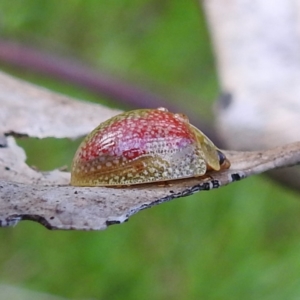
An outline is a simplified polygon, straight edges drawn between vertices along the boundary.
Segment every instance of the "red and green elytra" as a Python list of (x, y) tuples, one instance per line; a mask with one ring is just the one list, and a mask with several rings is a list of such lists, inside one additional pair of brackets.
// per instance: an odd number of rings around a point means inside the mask
[(121, 186), (159, 182), (202, 176), (209, 171), (217, 171), (229, 168), (230, 163), (223, 153), (198, 129), (189, 123), (188, 118), (182, 114), (175, 114), (162, 107), (157, 109), (140, 109), (122, 113), (102, 123), (85, 138), (78, 149), (73, 160), (71, 171), (71, 185), (76, 186)]

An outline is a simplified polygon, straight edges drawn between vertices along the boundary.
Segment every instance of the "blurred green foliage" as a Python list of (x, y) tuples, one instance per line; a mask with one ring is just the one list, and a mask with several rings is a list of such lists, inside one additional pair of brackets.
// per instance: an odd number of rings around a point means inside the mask
[[(132, 217), (128, 223), (112, 227), (102, 232), (77, 232), (49, 231), (34, 222), (21, 222), (17, 227), (0, 230), (0, 281), (75, 299), (89, 298), (100, 299), (263, 299), (300, 299), (300, 293), (300, 238), (300, 208), (299, 195), (278, 186), (264, 177), (254, 177), (215, 191), (201, 193), (158, 206)], [(50, 51), (57, 50), (79, 57), (90, 62), (99, 68), (103, 68), (125, 77), (142, 78), (160, 83), (197, 96), (200, 103), (183, 103), (191, 109), (207, 109), (218, 92), (211, 48), (203, 14), (196, 1), (174, 0), (103, 0), (74, 0), (64, 1), (13, 0), (0, 2), (0, 31), (2, 36), (41, 45)], [(45, 169), (49, 169), (70, 163), (77, 144), (66, 140), (56, 141), (52, 139), (40, 140), (19, 141), (29, 152), (29, 163)], [(75, 87), (23, 72), (19, 76), (70, 95), (96, 101), (94, 96)]]

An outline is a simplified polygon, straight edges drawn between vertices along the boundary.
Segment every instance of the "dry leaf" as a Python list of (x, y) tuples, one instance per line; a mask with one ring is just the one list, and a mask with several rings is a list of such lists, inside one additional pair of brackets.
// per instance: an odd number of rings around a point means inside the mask
[[(50, 229), (62, 229), (95, 230), (105, 229), (108, 225), (121, 223), (127, 220), (132, 215), (143, 209), (174, 199), (186, 196), (202, 190), (209, 190), (223, 186), (251, 175), (260, 173), (276, 168), (295, 165), (300, 163), (300, 142), (269, 150), (253, 152), (236, 152), (224, 151), (232, 165), (230, 169), (222, 172), (211, 172), (208, 176), (170, 182), (164, 185), (153, 184), (134, 186), (124, 188), (86, 187), (74, 187), (69, 185), (70, 174), (56, 170), (49, 172), (39, 172), (31, 168), (25, 163), (26, 157), (24, 150), (18, 146), (12, 136), (7, 136), (10, 132), (38, 137), (65, 137), (74, 138), (87, 133), (100, 122), (115, 114), (115, 111), (93, 104), (81, 102), (59, 95), (12, 78), (0, 73), (0, 82), (6, 82), (5, 87), (0, 85), (0, 104), (2, 109), (0, 113), (0, 151), (0, 227), (16, 225), (21, 220), (33, 220), (39, 222)], [(67, 121), (65, 117), (69, 114), (73, 115)], [(16, 114), (17, 109), (25, 111)]]

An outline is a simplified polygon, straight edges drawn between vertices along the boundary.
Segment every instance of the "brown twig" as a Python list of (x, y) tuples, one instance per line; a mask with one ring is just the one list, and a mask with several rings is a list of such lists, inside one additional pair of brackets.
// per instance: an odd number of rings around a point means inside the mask
[(184, 113), (188, 115), (191, 122), (208, 135), (217, 144), (221, 147), (222, 143), (211, 126), (201, 118), (192, 112), (188, 112), (184, 106), (180, 107), (173, 102), (170, 98), (148, 90), (138, 85), (107, 74), (94, 69), (83, 63), (77, 60), (46, 53), (46, 52), (39, 49), (15, 42), (0, 39), (0, 61), (5, 64), (36, 73), (74, 84), (84, 88), (98, 95), (111, 99), (120, 105), (127, 106), (134, 108), (149, 108), (166, 107), (171, 111)]

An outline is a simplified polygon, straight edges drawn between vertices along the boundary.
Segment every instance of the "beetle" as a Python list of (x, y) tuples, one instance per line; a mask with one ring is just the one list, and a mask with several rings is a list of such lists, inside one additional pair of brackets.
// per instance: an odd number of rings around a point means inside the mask
[(209, 171), (217, 171), (230, 168), (230, 163), (224, 154), (211, 142), (209, 138), (189, 122), (188, 118), (183, 114), (172, 113), (163, 107), (156, 109), (140, 109), (122, 113), (111, 118), (102, 123), (96, 128), (83, 140), (74, 157), (71, 169), (71, 185), (78, 186), (126, 186), (156, 182), (165, 182), (180, 179), (197, 177), (205, 175)]

